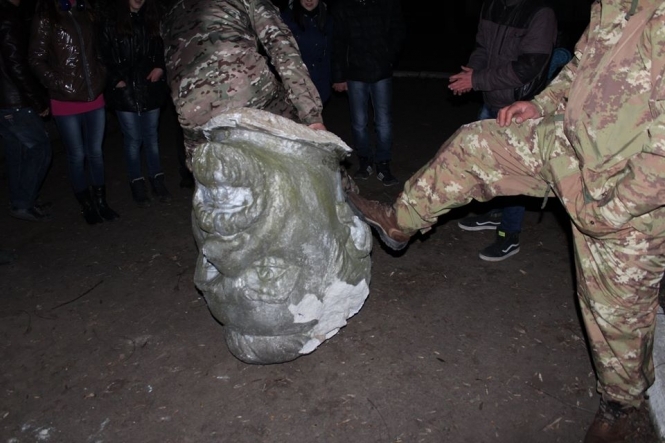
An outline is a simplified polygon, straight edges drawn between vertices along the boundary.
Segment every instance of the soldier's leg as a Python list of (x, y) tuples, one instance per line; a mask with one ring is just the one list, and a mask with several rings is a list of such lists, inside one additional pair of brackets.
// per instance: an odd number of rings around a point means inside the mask
[(436, 222), (437, 218), (453, 208), (465, 205), (472, 200), (486, 201), (500, 195), (517, 195), (544, 196), (548, 189), (547, 181), (540, 175), (543, 168), (543, 160), (547, 155), (542, 148), (554, 141), (555, 123), (538, 120), (531, 120), (519, 125), (513, 124), (506, 128), (499, 127), (495, 120), (482, 120), (462, 127), (444, 143), (434, 158), (408, 180), (395, 205), (397, 224), (405, 233), (412, 233), (430, 226)]
[(599, 240), (582, 234), (573, 226), (576, 258), (578, 295), (598, 380), (598, 389), (605, 401), (612, 401), (629, 406), (639, 406), (647, 389), (654, 382), (654, 371), (652, 355), (659, 286), (665, 267), (665, 239), (649, 237), (635, 230), (628, 230), (619, 238)]

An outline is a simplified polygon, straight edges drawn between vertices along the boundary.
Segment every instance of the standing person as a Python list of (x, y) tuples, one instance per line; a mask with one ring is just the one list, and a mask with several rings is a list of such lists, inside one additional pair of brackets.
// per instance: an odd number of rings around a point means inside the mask
[(303, 60), (308, 70), (310, 76), (318, 91), (323, 105), (329, 100), (332, 90), (332, 59), (333, 37), (333, 21), (325, 2), (317, 0), (294, 0), (292, 8), (285, 10), (282, 14), (282, 18), (292, 32), (297, 43)]
[[(167, 75), (173, 99), (183, 131), (189, 158), (201, 140), (197, 138), (195, 128), (203, 125), (216, 115), (244, 107), (257, 108), (292, 119), (316, 129), (325, 129), (321, 115), (322, 107), (319, 95), (300, 56), (297, 45), (291, 33), (280, 17), (278, 9), (268, 0), (178, 0), (163, 20), (163, 36), (166, 49)], [(259, 44), (264, 48), (280, 78), (273, 75), (267, 55), (260, 53)]]
[(97, 47), (98, 37), (97, 22), (90, 4), (84, 0), (38, 0), (36, 15), (33, 21), (29, 51), (29, 64), (47, 90), (51, 99), (51, 111), (66, 150), (70, 181), (76, 198), (80, 204), (82, 214), (88, 224), (114, 220), (119, 215), (107, 205), (102, 148), (105, 126), (105, 104), (103, 94), (106, 75)]
[[(471, 55), (467, 66), (463, 66), (461, 72), (450, 77), (449, 89), (458, 96), (473, 90), (482, 91), (484, 103), (479, 114), (479, 119), (496, 119), (499, 110), (518, 100), (530, 100), (545, 87), (548, 80), (548, 64), (557, 39), (557, 21), (554, 11), (542, 0), (486, 0), (483, 5), (476, 40), (476, 47)], [(465, 218), (457, 223), (461, 229), (471, 231), (496, 230), (496, 240), (479, 253), (480, 258), (487, 261), (501, 261), (518, 253), (520, 249), (519, 237), (525, 212), (525, 206), (507, 206), (484, 214)]]
[(599, 410), (586, 435), (584, 443), (632, 442), (634, 412), (643, 404), (647, 390), (654, 381), (653, 349), (659, 289), (665, 269), (665, 53), (665, 3), (661, 0), (601, 0), (593, 3), (590, 24), (574, 50), (574, 57), (547, 88), (531, 101), (519, 101), (499, 111), (498, 120), (486, 120), (466, 125), (445, 142), (434, 158), (409, 180), (393, 206), (371, 201), (350, 193), (347, 200), (365, 220), (379, 231), (381, 237), (391, 248), (404, 248), (412, 235), (433, 225), (439, 216), (474, 199), (484, 202), (498, 195), (547, 196), (551, 191), (560, 199), (572, 221), (579, 302), (601, 394)]
[[(359, 163), (359, 168), (352, 177), (359, 179), (367, 179), (373, 172), (376, 166), (377, 177), (385, 186), (397, 185), (398, 179), (391, 173), (390, 164), (392, 157), (392, 73), (405, 37), (405, 27), (402, 19), (400, 0), (338, 0), (333, 8), (334, 18), (333, 89), (338, 92), (347, 91), (349, 99), (353, 140)], [(376, 132), (376, 148), (373, 153), (370, 146), (369, 119), (369, 104), (370, 100), (374, 111), (374, 124)]]
[(49, 114), (48, 99), (43, 89), (30, 70), (27, 57), (28, 43), (28, 35), (25, 31), (25, 23), (21, 18), (19, 10), (20, 0), (0, 0), (0, 135), (4, 141), (9, 185), (10, 215), (17, 218), (30, 221), (43, 221), (49, 218), (36, 204), (38, 193), (48, 170), (51, 159), (51, 147), (49, 137), (41, 117)]
[(147, 193), (141, 165), (141, 147), (145, 156), (148, 175), (154, 196), (162, 202), (170, 202), (172, 198), (164, 183), (164, 174), (160, 163), (158, 130), (160, 115), (160, 108), (166, 103), (168, 91), (165, 76), (164, 49), (159, 27), (160, 23), (160, 13), (156, 0), (116, 0), (113, 17), (104, 24), (101, 39), (101, 51), (107, 70), (107, 84), (105, 96), (107, 106), (115, 110), (123, 134), (125, 159), (133, 199), (140, 208), (150, 205), (150, 199)]

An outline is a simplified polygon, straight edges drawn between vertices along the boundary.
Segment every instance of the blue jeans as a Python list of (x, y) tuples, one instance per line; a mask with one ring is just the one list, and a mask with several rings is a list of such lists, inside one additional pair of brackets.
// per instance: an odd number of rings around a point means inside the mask
[(40, 189), (49, 167), (52, 155), (50, 141), (43, 122), (38, 114), (30, 108), (0, 109), (0, 135), (4, 141), (9, 187), (9, 194), (10, 204), (13, 209), (28, 209), (34, 206)]
[(66, 150), (70, 181), (75, 193), (79, 193), (88, 189), (88, 181), (86, 177), (86, 164), (92, 186), (101, 186), (105, 184), (104, 173), (104, 164), (102, 150), (104, 135), (106, 114), (104, 107), (96, 110), (74, 115), (60, 116), (53, 116)]
[(149, 177), (153, 177), (162, 171), (159, 155), (159, 150), (158, 129), (160, 114), (160, 108), (142, 113), (115, 111), (123, 134), (124, 148), (124, 155), (130, 181), (143, 177), (141, 165), (141, 147), (143, 146)]
[[(501, 209), (496, 209), (490, 212), (502, 212), (501, 222), (499, 229), (505, 232), (512, 233), (520, 233), (525, 211), (525, 206), (509, 206)], [(483, 105), (478, 116), (478, 120), (491, 119), (496, 119), (499, 111), (494, 111), (485, 105)]]
[[(391, 160), (392, 135), (392, 120), (391, 116), (392, 98), (392, 77), (373, 83), (368, 83), (356, 81), (347, 81), (350, 106), (352, 132), (355, 150), (359, 157), (365, 157), (377, 163), (387, 162)], [(376, 149), (373, 156), (370, 146), (370, 136), (368, 128), (369, 114), (369, 104), (370, 98), (374, 113), (374, 125), (377, 137)]]

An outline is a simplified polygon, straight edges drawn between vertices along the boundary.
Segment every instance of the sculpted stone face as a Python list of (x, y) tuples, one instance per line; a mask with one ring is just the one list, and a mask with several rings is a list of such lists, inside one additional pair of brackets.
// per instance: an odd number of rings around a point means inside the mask
[(252, 109), (242, 110), (213, 118), (204, 129), (207, 141), (197, 149), (192, 159), (192, 168), (197, 181), (197, 189), (194, 197), (193, 226), (200, 251), (195, 280), (205, 297), (212, 314), (224, 325), (227, 343), (232, 353), (240, 360), (251, 363), (274, 363), (287, 361), (312, 351), (321, 343), (335, 334), (362, 306), (369, 292), (371, 235), (368, 227), (352, 214), (344, 200), (339, 169), (340, 161), (350, 150), (340, 139), (328, 132), (316, 131), (266, 112)]

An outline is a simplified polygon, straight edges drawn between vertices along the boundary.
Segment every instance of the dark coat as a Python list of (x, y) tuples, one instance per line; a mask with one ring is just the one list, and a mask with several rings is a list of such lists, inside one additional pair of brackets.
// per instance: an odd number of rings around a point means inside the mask
[(372, 83), (391, 77), (406, 35), (404, 23), (402, 19), (400, 0), (337, 0), (333, 8), (334, 28), (333, 82), (358, 81)]
[(549, 60), (556, 42), (557, 22), (554, 11), (542, 0), (486, 0), (483, 6), (476, 41), (476, 47), (467, 65), (473, 69), (472, 84), (474, 90), (482, 91), (485, 104), (495, 111), (516, 101), (530, 99), (546, 85)]
[[(131, 14), (133, 35), (120, 35), (117, 30), (115, 21), (108, 21), (103, 27), (101, 38), (102, 55), (108, 71), (108, 80), (105, 95), (107, 106), (118, 111), (135, 112), (143, 112), (159, 108), (166, 103), (168, 92), (166, 78), (163, 41), (159, 35), (152, 36), (147, 32), (142, 12)], [(155, 68), (161, 68), (165, 73), (156, 83), (147, 79), (148, 74)], [(127, 86), (119, 88), (115, 86), (122, 80)]]
[[(292, 10), (288, 9), (282, 13), (282, 18), (289, 27), (293, 34), (300, 50), (301, 56), (318, 91), (322, 102), (326, 102), (331, 97), (332, 71), (333, 29), (333, 21), (330, 15), (326, 13), (326, 18), (322, 31), (319, 27), (319, 15), (304, 15), (304, 30), (296, 22)], [(318, 9), (325, 8), (325, 4), (320, 3)]]
[(47, 88), (50, 98), (62, 101), (92, 102), (104, 91), (106, 72), (97, 48), (98, 38), (96, 22), (86, 1), (86, 9), (80, 11), (76, 8), (66, 11), (56, 10), (54, 18), (45, 13), (35, 16), (32, 26), (28, 60), (31, 67), (43, 85)]
[(39, 83), (30, 70), (27, 57), (28, 45), (28, 35), (26, 31), (26, 24), (21, 18), (18, 7), (6, 0), (0, 0), (0, 108), (24, 108), (29, 107), (40, 113), (48, 108), (48, 100), (44, 89)]

